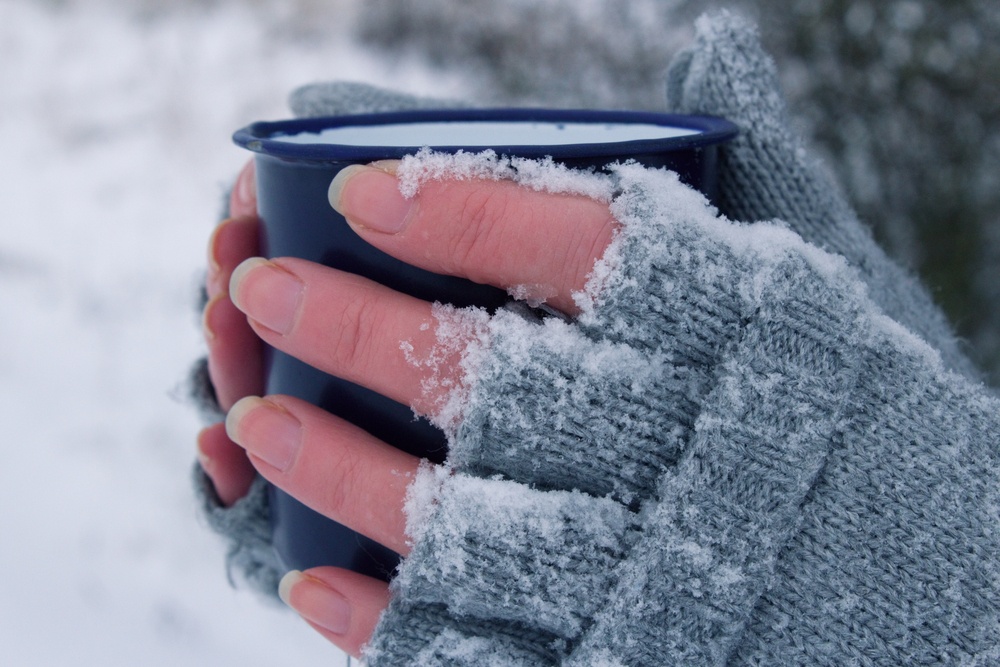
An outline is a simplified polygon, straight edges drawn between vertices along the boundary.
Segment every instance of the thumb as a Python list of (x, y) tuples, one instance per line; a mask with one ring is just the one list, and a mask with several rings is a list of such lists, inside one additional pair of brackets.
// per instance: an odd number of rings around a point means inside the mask
[(973, 376), (972, 366), (961, 352), (945, 319), (920, 283), (888, 258), (859, 219), (824, 166), (804, 149), (802, 141), (791, 131), (787, 106), (779, 85), (776, 64), (762, 49), (755, 25), (726, 11), (702, 16), (697, 22), (695, 44), (677, 57), (668, 74), (668, 99), (677, 112), (722, 115), (741, 127), (739, 136), (720, 150), (718, 207), (728, 218), (741, 221), (782, 220), (807, 241), (847, 259), (868, 286), (873, 299), (886, 314), (908, 327), (940, 350), (950, 367)]
[(744, 136), (758, 137), (763, 136), (793, 144), (797, 143), (789, 129), (789, 118), (775, 63), (762, 47), (756, 26), (749, 20), (727, 11), (704, 14), (696, 21), (696, 44), (677, 55), (668, 70), (667, 85), (668, 107), (679, 113), (706, 114), (723, 116), (739, 124)]
[(726, 11), (704, 15), (697, 20), (695, 45), (677, 56), (668, 73), (667, 97), (672, 109), (678, 112), (724, 116), (740, 126), (740, 135), (730, 144), (723, 147), (719, 178), (719, 207), (731, 219), (749, 222), (779, 219), (786, 222), (805, 239), (826, 249), (841, 254), (856, 264), (860, 247), (871, 243), (850, 207), (825, 169), (803, 149), (803, 142), (791, 131), (786, 102), (779, 83), (776, 66), (761, 45), (756, 27), (745, 19)]

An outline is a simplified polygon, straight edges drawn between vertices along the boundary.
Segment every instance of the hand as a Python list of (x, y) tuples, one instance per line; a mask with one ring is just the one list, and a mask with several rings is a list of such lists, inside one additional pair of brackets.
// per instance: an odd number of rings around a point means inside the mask
[[(230, 197), (230, 217), (219, 224), (209, 242), (209, 269), (206, 280), (208, 299), (203, 315), (204, 333), (207, 342), (209, 371), (220, 407), (227, 412), (240, 397), (261, 393), (263, 385), (260, 341), (247, 324), (246, 318), (233, 304), (229, 296), (229, 282), (234, 268), (246, 258), (258, 254), (258, 225), (253, 162), (249, 162), (238, 176)], [(243, 451), (227, 437), (223, 423), (204, 428), (198, 437), (198, 450), (201, 466), (211, 480), (223, 505), (230, 506), (246, 494), (256, 474)]]
[[(206, 283), (209, 300), (203, 315), (204, 329), (208, 350), (209, 373), (221, 408), (227, 412), (240, 397), (261, 393), (263, 385), (259, 340), (248, 327), (244, 316), (235, 309), (228, 295), (229, 282), (234, 268), (242, 261), (259, 253), (254, 166), (250, 161), (238, 177), (230, 197), (230, 217), (219, 224), (209, 243), (209, 271)], [(332, 82), (303, 86), (291, 95), (289, 102), (295, 117), (325, 116), (424, 108), (444, 108), (464, 105), (453, 100), (418, 97), (352, 82)], [(212, 482), (219, 499), (226, 508), (245, 496), (256, 474), (242, 449), (232, 444), (221, 423), (205, 428), (198, 436), (198, 455), (201, 466)]]
[[(402, 260), (427, 269), (501, 287), (532, 285), (555, 308), (572, 315), (578, 310), (572, 295), (583, 289), (590, 270), (611, 241), (616, 225), (607, 205), (582, 197), (541, 193), (506, 182), (427, 182), (412, 201), (401, 197), (395, 176), (382, 166), (346, 169), (338, 178), (341, 188), (337, 207), (365, 240)], [(440, 397), (426, 394), (421, 386), (429, 370), (410, 364), (399, 343), (409, 340), (417, 357), (428, 354), (436, 339), (433, 306), (360, 277), (297, 259), (264, 260), (253, 257), (232, 271), (231, 302), (247, 316), (250, 328), (266, 342), (326, 372), (363, 385), (403, 403), (425, 409)], [(314, 406), (285, 395), (238, 400), (226, 419), (229, 437), (245, 449), (254, 468), (268, 480), (316, 510), (404, 555), (409, 552), (403, 507), (406, 489), (421, 462)], [(386, 584), (338, 568), (316, 568), (303, 573), (291, 573), (282, 581), (281, 596), (321, 633), (344, 650), (356, 654), (368, 639), (389, 599)], [(216, 374), (231, 398), (252, 384), (221, 351), (214, 352)], [(459, 380), (458, 355), (439, 366), (438, 374)], [(234, 241), (218, 244), (220, 254), (230, 256), (238, 244)], [(229, 343), (238, 336), (216, 337)], [(245, 363), (251, 356), (237, 353)]]

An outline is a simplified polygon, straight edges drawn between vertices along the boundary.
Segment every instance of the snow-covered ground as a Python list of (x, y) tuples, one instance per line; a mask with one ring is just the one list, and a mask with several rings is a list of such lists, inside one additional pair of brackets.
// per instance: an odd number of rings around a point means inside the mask
[(189, 2), (165, 3), (158, 12), (128, 15), (117, 9), (142, 3), (0, 0), (0, 335), (0, 425), (4, 433), (0, 491), (0, 664), (13, 666), (338, 665), (343, 656), (286, 610), (261, 604), (251, 593), (230, 589), (224, 573), (222, 546), (200, 521), (190, 491), (189, 474), (198, 419), (178, 397), (187, 366), (201, 351), (198, 323), (192, 307), (207, 238), (226, 182), (248, 157), (228, 142), (231, 131), (253, 120), (285, 116), (284, 94), (299, 83), (334, 78), (368, 81), (415, 92), (449, 94), (456, 88), (418, 65), (394, 66), (352, 44), (346, 33), (354, 0), (329, 1), (319, 16), (329, 23), (325, 40), (306, 39), (291, 30), (273, 30), (274, 3), (216, 3), (213, 10)]

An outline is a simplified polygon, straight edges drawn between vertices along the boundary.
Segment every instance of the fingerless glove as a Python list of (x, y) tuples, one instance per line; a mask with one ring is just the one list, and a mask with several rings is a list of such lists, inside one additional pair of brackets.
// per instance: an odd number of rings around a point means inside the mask
[(581, 665), (742, 664), (932, 664), (986, 661), (1000, 642), (996, 518), (998, 402), (981, 387), (945, 367), (938, 352), (880, 311), (855, 268), (777, 225), (731, 223), (670, 174), (628, 165), (615, 168), (619, 193), (611, 208), (624, 227), (588, 289), (594, 301), (577, 326), (551, 319), (539, 325), (505, 313), (491, 320), (489, 349), (452, 445), (452, 474), (427, 472), (414, 491), (410, 509), (413, 550), (393, 583), (395, 596), (367, 651), (371, 665), (437, 665), (505, 664), (515, 656), (525, 664)]

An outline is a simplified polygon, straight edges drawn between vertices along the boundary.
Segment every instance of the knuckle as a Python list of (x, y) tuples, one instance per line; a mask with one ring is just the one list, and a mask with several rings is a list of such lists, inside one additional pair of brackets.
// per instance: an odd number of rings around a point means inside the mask
[(376, 334), (381, 328), (381, 321), (383, 317), (380, 301), (375, 295), (368, 293), (361, 293), (346, 303), (334, 323), (333, 344), (329, 352), (331, 356), (329, 365), (347, 375), (356, 375), (363, 372), (373, 362)]
[(459, 228), (449, 239), (449, 256), (454, 264), (453, 269), (460, 270), (471, 277), (476, 270), (500, 252), (503, 246), (504, 219), (506, 218), (510, 204), (510, 197), (504, 190), (495, 188), (478, 188), (469, 192), (462, 200), (458, 218), (460, 222)]
[(357, 492), (359, 485), (359, 476), (363, 470), (362, 462), (358, 457), (351, 454), (343, 448), (338, 448), (340, 455), (332, 464), (327, 474), (326, 481), (322, 488), (322, 497), (321, 504), (325, 513), (337, 520), (347, 523), (353, 523), (352, 519), (355, 514), (355, 506), (358, 497)]

